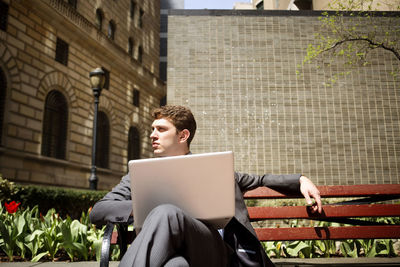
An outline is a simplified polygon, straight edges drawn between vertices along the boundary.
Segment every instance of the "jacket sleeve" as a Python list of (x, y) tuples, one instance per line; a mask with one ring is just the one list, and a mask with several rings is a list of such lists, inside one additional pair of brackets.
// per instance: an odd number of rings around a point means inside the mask
[(263, 186), (268, 187), (275, 190), (281, 191), (300, 192), (300, 183), (299, 181), (301, 174), (297, 174), (275, 175), (271, 174), (257, 175), (241, 173), (235, 172), (235, 178), (242, 192), (243, 193), (250, 190)]
[(132, 205), (130, 185), (130, 180), (129, 175), (125, 175), (117, 186), (112, 189), (112, 191), (106, 194), (103, 199), (99, 200), (94, 206), (91, 211), (89, 216), (92, 223), (98, 225), (102, 225), (108, 222), (128, 222), (130, 216), (132, 212)]

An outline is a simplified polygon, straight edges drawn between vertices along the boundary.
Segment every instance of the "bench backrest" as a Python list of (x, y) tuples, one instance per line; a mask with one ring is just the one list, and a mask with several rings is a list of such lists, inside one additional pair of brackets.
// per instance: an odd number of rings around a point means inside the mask
[[(323, 205), (323, 211), (321, 214), (317, 213), (310, 213), (308, 206), (248, 207), (250, 217), (251, 221), (278, 219), (307, 219), (325, 221), (338, 222), (344, 224), (351, 224), (355, 226), (325, 227), (302, 227), (280, 228), (255, 228), (260, 241), (285, 240), (330, 239), (378, 238), (400, 238), (400, 225), (390, 225), (359, 220), (353, 218), (366, 217), (400, 217), (400, 204), (372, 204), (372, 203), (400, 198), (400, 184), (381, 184), (377, 185), (356, 185), (318, 186), (322, 198), (356, 198), (355, 200), (345, 201), (333, 204)], [(302, 198), (300, 194), (294, 195), (281, 193), (268, 188), (259, 188), (245, 193), (245, 199), (277, 199)]]

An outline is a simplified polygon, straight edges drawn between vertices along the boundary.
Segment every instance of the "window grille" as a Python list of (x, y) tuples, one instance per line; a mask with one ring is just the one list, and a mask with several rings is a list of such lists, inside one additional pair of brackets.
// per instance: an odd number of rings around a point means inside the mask
[(44, 119), (43, 123), (42, 142), (42, 155), (56, 158), (61, 159), (65, 159), (66, 153), (66, 139), (67, 135), (68, 113), (68, 107), (67, 102), (65, 98), (61, 92), (54, 90), (47, 95), (45, 103)]
[(67, 66), (68, 62), (68, 59), (69, 47), (68, 43), (63, 40), (59, 38), (57, 38), (56, 45), (56, 53), (55, 60), (60, 63), (66, 66)]

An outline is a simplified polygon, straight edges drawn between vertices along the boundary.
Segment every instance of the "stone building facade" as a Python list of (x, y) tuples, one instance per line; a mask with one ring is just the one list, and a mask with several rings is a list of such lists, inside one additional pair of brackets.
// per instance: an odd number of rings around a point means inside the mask
[[(191, 107), (198, 121), (198, 130), (191, 146), (193, 153), (234, 150), (236, 170), (251, 173), (303, 173), (319, 184), (400, 183), (400, 83), (389, 73), (399, 69), (399, 61), (390, 53), (376, 49), (370, 53), (370, 65), (358, 68), (329, 86), (328, 82), (334, 73), (344, 70), (338, 61), (318, 69), (316, 63), (306, 64), (300, 76), (296, 73), (297, 65), (303, 61), (308, 44), (313, 43), (315, 33), (321, 30), (319, 18), (321, 13), (314, 11), (268, 11), (246, 10), (221, 11), (213, 10), (171, 10), (168, 19), (168, 103), (183, 104)], [(398, 17), (391, 22), (399, 27), (400, 21)], [(375, 19), (386, 21), (385, 17)]]
[(150, 132), (151, 110), (160, 105), (160, 100), (166, 96), (165, 83), (159, 79), (159, 45), (160, 11), (159, 1), (131, 0), (108, 1), (52, 0), (1, 0), (0, 62), (0, 173), (6, 178), (19, 182), (87, 188), (91, 164), (91, 158), (94, 99), (89, 80), (89, 71), (101, 66), (107, 74), (106, 88), (102, 91), (99, 107), (98, 156), (96, 160), (99, 188), (108, 189), (115, 185), (126, 171), (128, 158), (144, 158), (152, 155), (148, 139)]

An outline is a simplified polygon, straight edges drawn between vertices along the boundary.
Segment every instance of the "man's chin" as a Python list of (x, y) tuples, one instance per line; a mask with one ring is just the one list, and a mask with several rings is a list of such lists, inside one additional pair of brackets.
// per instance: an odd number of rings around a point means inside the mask
[(154, 157), (163, 157), (164, 156), (162, 151), (156, 150), (153, 151)]

